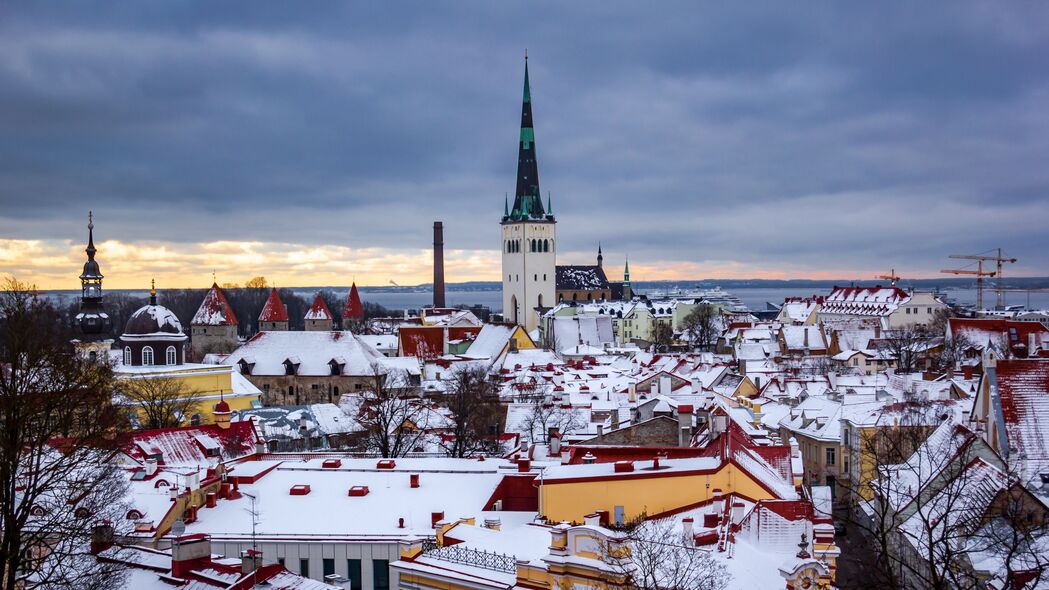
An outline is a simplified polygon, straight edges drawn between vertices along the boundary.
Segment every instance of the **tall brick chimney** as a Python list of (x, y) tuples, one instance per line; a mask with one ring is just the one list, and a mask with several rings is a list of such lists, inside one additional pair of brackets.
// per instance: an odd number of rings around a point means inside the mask
[(433, 281), (433, 306), (437, 308), (441, 308), (445, 307), (445, 280), (444, 275), (443, 244), (443, 223), (435, 220), (433, 228), (433, 241), (434, 253), (433, 270), (434, 274)]

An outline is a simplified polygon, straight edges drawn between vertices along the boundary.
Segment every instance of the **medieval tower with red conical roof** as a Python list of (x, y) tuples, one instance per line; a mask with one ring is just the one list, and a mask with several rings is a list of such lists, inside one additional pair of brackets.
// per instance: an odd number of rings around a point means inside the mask
[(238, 346), (238, 322), (231, 305), (228, 301), (224, 291), (214, 282), (191, 321), (191, 340), (194, 353), (199, 357), (209, 353), (229, 354)]
[(344, 330), (351, 330), (361, 331), (360, 327), (364, 319), (364, 313), (363, 306), (355, 283), (354, 281), (348, 294), (346, 303), (342, 311), (342, 326)]
[(287, 309), (281, 300), (276, 288), (272, 288), (268, 298), (258, 318), (259, 331), (287, 331), (289, 328), (289, 322)]
[(317, 293), (311, 306), (304, 317), (304, 329), (307, 331), (333, 331), (334, 318), (332, 313), (320, 293)]

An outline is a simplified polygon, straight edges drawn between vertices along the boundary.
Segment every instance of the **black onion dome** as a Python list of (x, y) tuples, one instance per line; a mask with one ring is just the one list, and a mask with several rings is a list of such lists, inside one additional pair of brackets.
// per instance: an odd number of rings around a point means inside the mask
[(133, 313), (127, 322), (124, 331), (124, 335), (137, 335), (166, 334), (179, 335), (183, 334), (181, 325), (175, 314), (167, 308), (160, 305), (146, 305)]

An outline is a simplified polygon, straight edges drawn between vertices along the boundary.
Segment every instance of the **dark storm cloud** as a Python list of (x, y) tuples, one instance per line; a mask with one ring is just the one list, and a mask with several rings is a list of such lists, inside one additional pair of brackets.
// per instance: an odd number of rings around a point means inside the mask
[(1049, 274), (1045, 220), (1049, 218), (1049, 118), (1044, 107), (1049, 96), (1049, 8), (1042, 4), (956, 3), (787, 4), (601, 3), (315, 3), (295, 6), (254, 2), (193, 3), (87, 2), (7, 6), (0, 27), (0, 238), (67, 239), (81, 235), (82, 213), (91, 206), (107, 221), (106, 234), (117, 239), (191, 242), (245, 240), (388, 247), (427, 247), (429, 222), (444, 218), (449, 246), (494, 249), (503, 193), (514, 189), (523, 49), (530, 51), (541, 187), (552, 192), (564, 257), (587, 258), (599, 239), (607, 252), (638, 259), (745, 263), (756, 268), (842, 269), (893, 266), (934, 273), (948, 253), (1002, 246), (1021, 258), (1028, 274)]

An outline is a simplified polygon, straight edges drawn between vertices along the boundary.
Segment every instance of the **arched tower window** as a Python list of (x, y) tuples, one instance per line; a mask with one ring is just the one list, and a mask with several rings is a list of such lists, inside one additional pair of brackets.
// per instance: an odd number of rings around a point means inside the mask
[(173, 365), (177, 364), (177, 354), (175, 346), (168, 346), (166, 350), (166, 365)]
[(549, 252), (549, 240), (544, 238), (543, 243), (543, 251), (545, 252)]
[(132, 365), (132, 354), (130, 346), (125, 346), (123, 354), (123, 361), (125, 365)]
[(146, 346), (142, 348), (141, 356), (142, 354), (142, 365), (146, 366), (150, 366), (154, 364), (154, 352), (151, 346)]

